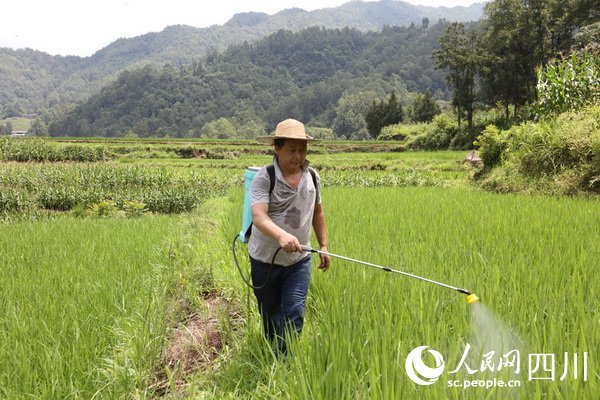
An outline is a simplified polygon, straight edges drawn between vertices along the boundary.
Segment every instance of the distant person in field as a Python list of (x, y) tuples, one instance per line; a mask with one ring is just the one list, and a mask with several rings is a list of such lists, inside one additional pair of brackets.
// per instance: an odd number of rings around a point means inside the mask
[[(321, 201), (320, 177), (309, 165), (307, 154), (307, 143), (317, 140), (307, 135), (303, 123), (293, 119), (287, 119), (277, 125), (273, 136), (258, 137), (259, 141), (273, 144), (275, 153), (272, 166), (260, 168), (253, 179), (250, 190), (250, 203), (254, 228), (248, 244), (253, 285), (260, 286), (267, 282), (264, 287), (254, 290), (263, 322), (265, 334), (271, 342), (276, 341), (279, 354), (287, 354), (287, 341), (292, 336), (301, 334), (304, 321), (304, 313), (311, 272), (311, 255), (300, 246), (310, 247), (311, 225), (314, 229), (321, 251), (327, 252), (327, 241), (325, 215)], [(321, 254), (319, 269), (326, 271), (330, 265), (330, 256)], [(274, 174), (274, 185), (272, 186), (268, 167)], [(277, 251), (276, 258), (269, 278), (272, 259)]]

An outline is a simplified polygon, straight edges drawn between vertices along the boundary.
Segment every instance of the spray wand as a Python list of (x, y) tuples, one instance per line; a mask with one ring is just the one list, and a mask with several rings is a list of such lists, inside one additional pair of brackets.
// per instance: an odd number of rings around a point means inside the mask
[(366, 262), (335, 254), (314, 249), (306, 246), (302, 246), (303, 251), (314, 253), (322, 254), (365, 265), (383, 270), (387, 272), (392, 272), (418, 279), (441, 286), (454, 290), (467, 295), (467, 303), (470, 304), (477, 302), (481, 299), (475, 294), (470, 292), (465, 289), (455, 287), (442, 283), (422, 277), (405, 272), (397, 270), (371, 263)]
[[(245, 188), (244, 205), (242, 225), (242, 229), (238, 235), (234, 238), (232, 245), (232, 251), (234, 259), (242, 278), (247, 285), (255, 290), (259, 290), (265, 286), (269, 281), (277, 253), (282, 249), (279, 247), (273, 256), (268, 276), (265, 282), (261, 285), (252, 285), (244, 276), (238, 262), (235, 251), (235, 246), (237, 239), (245, 243), (247, 243), (251, 231), (252, 219), (249, 195), (252, 181), (259, 169), (258, 167), (248, 167), (244, 174), (245, 180)], [(312, 253), (318, 253), (377, 268), (388, 272), (392, 272), (415, 278), (454, 290), (467, 295), (467, 303), (470, 304), (480, 301), (478, 296), (466, 290), (438, 282), (405, 272), (374, 264), (322, 251), (311, 248), (307, 246), (302, 246), (302, 250)]]

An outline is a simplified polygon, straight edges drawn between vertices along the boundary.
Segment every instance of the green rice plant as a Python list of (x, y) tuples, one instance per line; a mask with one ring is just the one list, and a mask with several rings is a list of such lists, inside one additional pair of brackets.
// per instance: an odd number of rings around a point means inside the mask
[[(333, 258), (330, 271), (314, 271), (307, 305), (305, 329), (301, 338), (292, 348), (292, 356), (280, 361), (270, 354), (260, 334), (260, 320), (248, 289), (248, 307), (254, 314), (250, 316), (245, 337), (212, 380), (192, 386), (196, 393), (211, 393), (213, 398), (310, 399), (487, 398), (594, 398), (598, 392), (598, 368), (593, 358), (599, 351), (600, 333), (596, 295), (600, 274), (594, 263), (600, 256), (600, 203), (583, 199), (505, 195), (441, 188), (327, 188), (323, 192), (327, 215), (329, 251), (414, 274), (475, 292), (481, 297), (480, 308), (466, 304), (464, 294), (420, 280)], [(408, 378), (404, 363), (412, 350), (424, 344), (443, 354), (446, 367), (438, 381), (429, 386), (419, 386)], [(520, 350), (520, 373), (482, 371), (483, 354), (492, 348), (497, 356), (511, 350)], [(529, 379), (528, 354), (555, 354), (556, 379), (543, 381)], [(223, 247), (238, 232), (241, 215), (241, 191), (236, 191), (231, 215), (224, 218)], [(519, 380), (520, 388), (455, 387), (448, 382), (491, 378)], [(450, 373), (459, 363), (468, 342), (472, 347), (467, 363), (478, 371), (472, 376), (464, 367), (455, 374)], [(218, 279), (236, 268), (230, 262), (214, 272)], [(580, 355), (575, 379), (573, 353)], [(584, 351), (587, 355), (586, 380), (583, 363)], [(559, 379), (566, 367), (565, 380)], [(239, 287), (238, 277), (231, 285)]]
[(412, 170), (402, 173), (398, 172), (354, 171), (327, 171), (321, 174), (322, 184), (325, 187), (331, 186), (354, 187), (393, 187), (416, 186), (438, 186), (442, 185), (441, 180), (438, 180), (434, 174)]
[(151, 375), (162, 348), (168, 324), (167, 312), (170, 307), (168, 292), (171, 280), (170, 236), (177, 226), (177, 219), (157, 216), (153, 218), (106, 220), (63, 218), (52, 221), (16, 222), (3, 224), (0, 230), (0, 268), (7, 278), (0, 281), (0, 303), (3, 311), (0, 315), (0, 397), (8, 399), (126, 398), (147, 396)]

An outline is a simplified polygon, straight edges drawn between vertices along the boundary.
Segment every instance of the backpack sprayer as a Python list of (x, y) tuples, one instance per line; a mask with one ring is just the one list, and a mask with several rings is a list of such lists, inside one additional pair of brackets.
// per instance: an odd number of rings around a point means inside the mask
[[(247, 285), (255, 290), (259, 290), (268, 283), (274, 263), (276, 257), (281, 248), (277, 249), (273, 256), (269, 273), (266, 280), (262, 285), (254, 286), (244, 277), (238, 262), (235, 251), (235, 246), (237, 239), (247, 244), (251, 232), (252, 218), (250, 207), (250, 200), (249, 196), (251, 183), (259, 168), (253, 167), (248, 167), (244, 175), (245, 177), (245, 189), (244, 206), (242, 224), (242, 230), (235, 237), (232, 244), (232, 251), (235, 262), (242, 278)], [(467, 295), (467, 304), (477, 303), (480, 299), (477, 295), (465, 289), (459, 288), (412, 274), (371, 263), (335, 254), (314, 249), (306, 246), (302, 246), (303, 251), (314, 253), (322, 254), (352, 262), (380, 269), (387, 272), (391, 272), (414, 278), (440, 286), (457, 291), (463, 294)]]

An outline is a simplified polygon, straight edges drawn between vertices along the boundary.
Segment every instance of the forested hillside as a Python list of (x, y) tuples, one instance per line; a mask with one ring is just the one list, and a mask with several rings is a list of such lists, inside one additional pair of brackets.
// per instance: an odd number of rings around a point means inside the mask
[[(600, 48), (600, 3), (592, 0), (572, 0), (568, 2), (541, 2), (530, 0), (495, 0), (487, 3), (480, 21), (462, 23), (441, 19), (433, 24), (427, 16), (408, 26), (388, 24), (377, 30), (364, 21), (391, 22), (399, 8), (410, 9), (405, 3), (387, 0), (375, 3), (351, 2), (342, 7), (309, 13), (295, 8), (270, 17), (256, 12), (237, 15), (223, 27), (213, 27), (203, 31), (202, 41), (197, 41), (194, 28), (178, 26), (132, 39), (117, 41), (88, 59), (54, 58), (39, 52), (27, 52), (28, 62), (15, 56), (10, 60), (20, 71), (6, 69), (1, 85), (6, 85), (5, 96), (20, 96), (34, 102), (27, 94), (35, 90), (44, 106), (29, 132), (39, 136), (106, 136), (246, 138), (263, 134), (281, 119), (291, 117), (303, 120), (318, 137), (360, 139), (378, 136), (384, 128), (401, 122), (430, 122), (441, 109), (452, 108), (412, 143), (422, 148), (470, 147), (486, 125), (493, 123), (505, 127), (539, 116), (538, 85), (538, 70), (570, 52), (593, 54)], [(6, 116), (23, 114), (30, 109), (21, 104), (6, 102), (0, 111)], [(340, 28), (313, 25), (298, 31), (297, 27), (308, 23), (307, 16), (319, 17), (318, 22), (347, 24)], [(280, 24), (288, 26), (260, 40), (248, 39), (265, 29)], [(431, 106), (416, 118), (418, 99), (426, 99)], [(236, 43), (222, 48), (208, 43), (225, 43), (230, 40)], [(208, 34), (212, 28), (225, 30), (213, 37)], [(387, 122), (385, 126), (372, 123), (374, 119)], [(44, 63), (51, 65), (52, 73), (44, 68)], [(397, 133), (389, 131), (386, 137), (395, 137)], [(363, 28), (349, 27), (354, 21)], [(12, 130), (7, 121), (4, 131)]]
[(142, 137), (162, 137), (166, 135), (181, 137), (253, 137), (264, 132), (265, 126), (273, 126), (281, 119), (293, 117), (315, 126), (333, 127), (337, 136), (351, 137), (364, 132), (363, 114), (373, 99), (384, 97), (394, 89), (405, 102), (414, 94), (430, 90), (436, 98), (449, 98), (444, 72), (436, 69), (431, 55), (449, 23), (440, 23), (425, 29), (418, 27), (386, 27), (382, 31), (364, 33), (356, 29), (329, 29), (314, 27), (295, 33), (284, 29), (254, 44), (245, 43), (229, 47), (225, 52), (212, 52), (202, 59), (181, 67), (166, 66), (160, 69), (150, 66), (122, 73), (116, 81), (71, 111), (66, 118), (51, 124), (49, 134), (55, 136), (121, 136), (132, 133)]
[(287, 9), (271, 16), (263, 13), (244, 13), (235, 15), (231, 20), (222, 26), (217, 25), (206, 28), (197, 28), (181, 25), (168, 27), (161, 32), (153, 32), (133, 38), (118, 40), (87, 58), (53, 56), (30, 49), (18, 50), (0, 49), (0, 119), (7, 116), (7, 111), (30, 113), (83, 99), (114, 80), (120, 72), (126, 69), (142, 68), (148, 64), (159, 67), (169, 64), (178, 67), (198, 59), (214, 49), (222, 51), (228, 46), (245, 42), (252, 43), (283, 28), (294, 32), (312, 26), (320, 26), (328, 28), (343, 28), (347, 26), (364, 31), (381, 29), (384, 25), (397, 26), (407, 26), (414, 22), (418, 27), (423, 23), (436, 23), (440, 18), (452, 21), (475, 21), (482, 15), (483, 3), (467, 7), (439, 8), (416, 6), (400, 1), (384, 0), (377, 2), (367, 2), (353, 1), (336, 8), (328, 8), (309, 12), (298, 9)]

